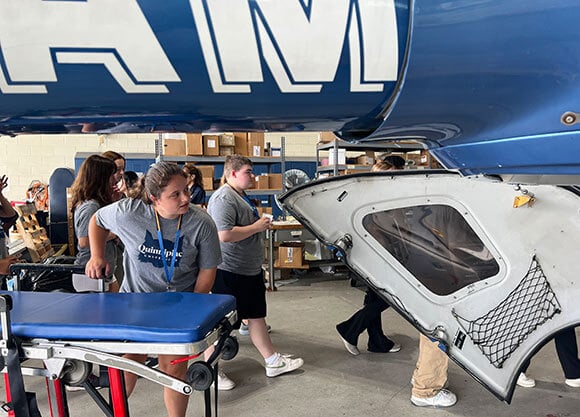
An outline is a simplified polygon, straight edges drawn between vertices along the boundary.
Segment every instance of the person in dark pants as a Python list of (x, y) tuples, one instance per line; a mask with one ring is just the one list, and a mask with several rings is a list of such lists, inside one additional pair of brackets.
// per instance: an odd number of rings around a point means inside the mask
[[(336, 328), (348, 352), (354, 355), (361, 354), (357, 347), (358, 341), (358, 337), (366, 330), (368, 333), (368, 351), (378, 353), (394, 353), (400, 351), (401, 346), (384, 335), (382, 328), (381, 313), (390, 306), (376, 294), (370, 287), (366, 292), (363, 308), (358, 311), (347, 320), (336, 325)], [(387, 156), (383, 160), (378, 162), (372, 167), (372, 171), (383, 171), (403, 169), (405, 162), (403, 158), (399, 156)]]
[(578, 347), (576, 334), (574, 328), (569, 328), (558, 333), (555, 337), (555, 343), (557, 354), (565, 376), (565, 383), (569, 386), (576, 388), (580, 388), (580, 360), (578, 356)]
[(346, 348), (351, 354), (356, 355), (360, 354), (357, 346), (358, 342), (358, 337), (366, 330), (368, 333), (368, 351), (379, 353), (391, 353), (398, 352), (402, 347), (384, 335), (382, 327), (381, 313), (390, 306), (383, 300), (371, 289), (367, 289), (364, 300), (364, 306), (347, 320), (335, 326)]

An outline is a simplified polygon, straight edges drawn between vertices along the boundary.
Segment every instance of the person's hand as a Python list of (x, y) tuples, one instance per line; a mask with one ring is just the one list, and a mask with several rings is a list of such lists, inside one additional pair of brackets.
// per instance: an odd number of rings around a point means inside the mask
[(8, 178), (6, 175), (2, 175), (4, 176), (0, 177), (0, 195), (4, 189), (8, 186)]
[(271, 228), (271, 222), (270, 218), (266, 217), (261, 217), (261, 218), (257, 220), (254, 224), (259, 232), (261, 232)]
[(89, 277), (93, 279), (100, 279), (109, 276), (111, 272), (109, 263), (105, 259), (91, 256), (91, 257), (87, 263), (85, 269), (85, 274)]
[(0, 274), (4, 275), (8, 275), (10, 266), (11, 265), (19, 262), (20, 258), (17, 256), (7, 256), (9, 257), (0, 260)]
[(126, 184), (122, 180), (112, 186), (112, 197), (113, 201), (117, 201), (125, 197), (125, 193), (123, 191), (122, 187)]

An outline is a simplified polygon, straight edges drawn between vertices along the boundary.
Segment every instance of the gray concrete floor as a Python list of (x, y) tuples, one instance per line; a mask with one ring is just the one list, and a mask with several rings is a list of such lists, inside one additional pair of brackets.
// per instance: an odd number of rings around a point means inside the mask
[[(537, 379), (537, 386), (531, 389), (517, 388), (511, 405), (502, 403), (452, 362), (449, 371), (450, 389), (456, 393), (459, 400), (453, 408), (436, 410), (414, 407), (410, 402), (410, 380), (418, 352), (418, 334), (410, 325), (389, 308), (383, 315), (383, 326), (387, 334), (403, 345), (402, 351), (394, 354), (375, 354), (366, 352), (366, 335), (362, 336), (359, 344), (361, 355), (354, 357), (347, 353), (337, 335), (334, 324), (347, 318), (362, 305), (363, 291), (351, 287), (345, 277), (329, 280), (329, 275), (307, 274), (292, 284), (281, 286), (278, 291), (268, 294), (269, 315), (268, 322), (273, 328), (271, 336), (277, 350), (303, 357), (306, 363), (301, 370), (275, 378), (266, 378), (262, 360), (251, 344), (248, 336), (239, 336), (240, 352), (234, 360), (220, 363), (222, 367), (238, 384), (234, 390), (219, 394), (219, 416), (285, 417), (306, 416), (399, 416), (494, 416), (559, 417), (580, 416), (580, 390), (566, 387), (552, 342), (545, 346), (533, 359), (528, 374)], [(153, 417), (166, 415), (163, 404), (161, 387), (145, 380), (140, 380), (134, 394), (129, 401), (132, 416)], [(85, 392), (68, 393), (71, 417), (103, 415)], [(37, 392), (43, 416), (48, 416), (44, 383), (41, 379), (26, 378), (28, 389)], [(190, 399), (188, 416), (203, 416), (203, 394), (196, 391)]]

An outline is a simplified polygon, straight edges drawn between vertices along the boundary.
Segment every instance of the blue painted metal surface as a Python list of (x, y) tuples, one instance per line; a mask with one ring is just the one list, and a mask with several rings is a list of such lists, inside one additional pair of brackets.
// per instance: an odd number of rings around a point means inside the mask
[(466, 174), (580, 174), (578, 124), (565, 125), (560, 119), (566, 112), (580, 112), (580, 29), (580, 4), (575, 0), (484, 1), (460, 0), (441, 1), (423, 0), (344, 0), (280, 1), (250, 0), (228, 3), (228, 8), (213, 0), (174, 0), (161, 4), (155, 0), (116, 2), (112, 0), (10, 0), (0, 3), (0, 131), (8, 133), (31, 132), (67, 132), (220, 131), (236, 130), (307, 131), (333, 130), (347, 140), (376, 140), (386, 138), (423, 139), (441, 162)]
[(373, 133), (375, 137), (396, 136), (410, 131), (431, 141), (432, 151), (446, 166), (460, 169), (464, 174), (490, 173), (563, 174), (580, 173), (580, 144), (577, 125), (567, 126), (561, 122), (562, 115), (569, 111), (580, 112), (580, 83), (577, 76), (580, 72), (580, 30), (578, 24), (580, 16), (580, 3), (573, 1), (459, 1), (443, 2), (423, 0), (415, 2), (408, 68), (401, 93), (382, 126)]

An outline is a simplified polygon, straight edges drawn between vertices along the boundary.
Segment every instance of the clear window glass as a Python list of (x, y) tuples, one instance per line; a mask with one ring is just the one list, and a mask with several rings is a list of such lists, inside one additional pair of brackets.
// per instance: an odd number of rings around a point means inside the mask
[(367, 231), (429, 290), (438, 295), (448, 295), (470, 284), (497, 275), (500, 267), (490, 252), (458, 211), (452, 207), (444, 205), (424, 205), (384, 211), (367, 215), (363, 220), (363, 226)]

